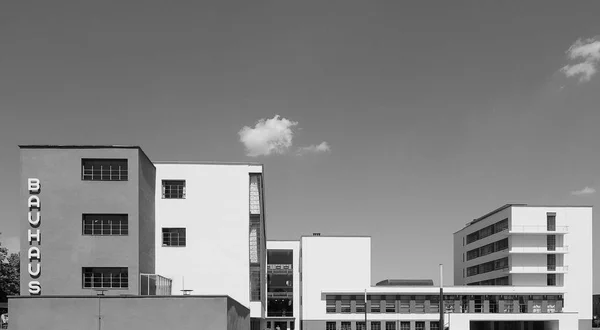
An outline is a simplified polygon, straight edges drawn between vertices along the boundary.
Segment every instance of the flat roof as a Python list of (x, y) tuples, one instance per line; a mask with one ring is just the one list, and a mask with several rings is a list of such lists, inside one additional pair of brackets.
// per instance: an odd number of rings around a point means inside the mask
[(299, 236), (302, 238), (307, 237), (318, 237), (337, 238), (372, 238), (372, 236), (366, 235), (303, 235)]
[(455, 234), (474, 224), (483, 220), (510, 207), (545, 207), (550, 208), (554, 207), (558, 208), (579, 207), (585, 208), (588, 207), (594, 207), (590, 205), (532, 205), (521, 203), (510, 203), (502, 206), (480, 217), (475, 219), (468, 223), (462, 228), (454, 233)]
[(230, 162), (210, 161), (153, 161), (154, 164), (184, 164), (195, 165), (193, 164), (202, 165), (244, 165), (261, 166), (265, 166), (261, 163), (251, 162)]
[(112, 148), (133, 149), (141, 149), (141, 146), (131, 145), (19, 145), (19, 148), (24, 149), (103, 149)]

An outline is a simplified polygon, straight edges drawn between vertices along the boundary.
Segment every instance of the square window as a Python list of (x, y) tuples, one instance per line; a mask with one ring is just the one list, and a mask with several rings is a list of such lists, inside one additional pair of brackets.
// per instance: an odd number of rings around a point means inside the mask
[(162, 180), (162, 199), (185, 199), (186, 195), (186, 180)]

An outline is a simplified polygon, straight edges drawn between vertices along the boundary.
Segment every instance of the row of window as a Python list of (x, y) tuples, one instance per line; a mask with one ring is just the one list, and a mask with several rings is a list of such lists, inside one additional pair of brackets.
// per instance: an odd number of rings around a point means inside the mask
[[(399, 323), (399, 330), (411, 330), (410, 321), (398, 321), (400, 322), (392, 321), (381, 322), (379, 321), (370, 321), (370, 330), (382, 330), (382, 322), (385, 326), (385, 330), (396, 330), (397, 323)], [(341, 321), (339, 330), (368, 330), (364, 321), (356, 321), (354, 329), (352, 326), (353, 322), (345, 321)], [(415, 330), (425, 330), (426, 321), (415, 321)], [(325, 330), (337, 330), (337, 322), (326, 322)], [(439, 330), (439, 321), (429, 321), (429, 329), (434, 330)]]
[(467, 260), (471, 260), (480, 257), (496, 252), (502, 251), (508, 249), (508, 238), (504, 238), (504, 239), (497, 241), (469, 251), (467, 253)]
[(505, 285), (509, 285), (509, 278), (510, 277), (506, 276), (504, 277), (496, 278), (483, 281), (477, 282), (468, 283), (467, 285), (475, 285), (490, 286)]
[(470, 234), (466, 236), (466, 245), (489, 236), (503, 231), (508, 229), (508, 218), (503, 220), (502, 220)]
[[(128, 159), (82, 159), (82, 180), (89, 181), (128, 181)], [(162, 180), (162, 199), (185, 199), (186, 180)]]
[[(528, 313), (546, 313), (561, 312), (563, 304), (563, 297), (558, 295), (444, 295), (444, 311), (448, 313), (511, 313), (515, 312)], [(387, 296), (371, 296), (367, 297), (371, 307), (377, 306), (368, 312), (374, 313), (399, 313), (403, 314), (422, 313), (439, 313), (439, 296), (385, 295)], [(364, 296), (358, 295), (346, 295), (342, 296), (326, 295), (326, 314), (365, 313)], [(385, 299), (384, 304), (379, 304), (379, 299)], [(385, 305), (385, 309), (378, 309), (380, 305)]]
[(499, 259), (473, 266), (467, 268), (466, 275), (468, 277), (489, 272), (499, 270), (505, 269), (509, 267), (508, 256), (503, 258)]

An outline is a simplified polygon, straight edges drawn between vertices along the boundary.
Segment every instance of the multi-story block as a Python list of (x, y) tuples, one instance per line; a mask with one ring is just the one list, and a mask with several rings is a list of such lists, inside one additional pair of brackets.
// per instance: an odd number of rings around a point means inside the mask
[(591, 321), (591, 310), (590, 306), (592, 287), (592, 208), (572, 206), (531, 206), (523, 204), (508, 204), (468, 223), (466, 227), (454, 233), (454, 285), (502, 285), (536, 287), (551, 287), (556, 286), (564, 288), (565, 309), (579, 312), (580, 323), (584, 324)]
[(261, 319), (265, 318), (266, 293), (264, 289), (266, 284), (266, 246), (263, 167), (256, 164), (225, 164), (156, 162), (156, 269), (158, 273), (172, 279), (173, 294), (213, 295), (227, 294), (251, 310), (253, 328), (259, 328)]
[(267, 295), (267, 318), (266, 327), (272, 329), (289, 330), (300, 329), (300, 290), (301, 286), (300, 277), (300, 242), (296, 241), (267, 241), (267, 283), (266, 287)]
[(154, 246), (154, 209), (155, 167), (139, 147), (117, 146), (43, 146), (30, 145), (21, 147), (21, 196), (23, 213), (28, 213), (21, 223), (21, 295), (84, 295), (95, 294), (94, 290), (104, 289), (108, 295), (140, 294), (140, 273), (155, 273)]

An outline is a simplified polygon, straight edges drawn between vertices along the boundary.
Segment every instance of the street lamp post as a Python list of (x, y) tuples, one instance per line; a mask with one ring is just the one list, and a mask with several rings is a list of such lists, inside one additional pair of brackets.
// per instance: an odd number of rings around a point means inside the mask
[(445, 330), (444, 321), (444, 307), (443, 286), (443, 264), (439, 264), (440, 272), (440, 293), (439, 302), (440, 322), (440, 329)]

